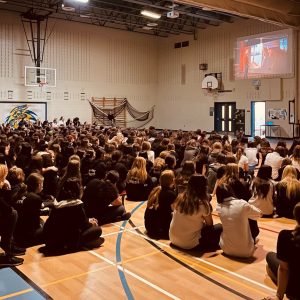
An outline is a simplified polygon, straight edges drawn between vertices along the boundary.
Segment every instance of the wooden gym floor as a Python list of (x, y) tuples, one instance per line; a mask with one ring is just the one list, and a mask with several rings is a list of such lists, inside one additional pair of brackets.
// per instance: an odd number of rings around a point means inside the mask
[[(104, 245), (98, 249), (63, 255), (46, 257), (38, 251), (39, 246), (28, 249), (25, 258), (24, 264), (16, 268), (6, 268), (0, 270), (0, 299), (110, 299), (240, 299), (260, 299), (274, 292), (275, 286), (267, 276), (265, 270), (265, 256), (268, 251), (275, 251), (278, 232), (283, 229), (292, 229), (295, 225), (295, 221), (284, 219), (263, 219), (259, 220), (260, 234), (255, 257), (251, 260), (235, 260), (223, 256), (221, 251), (203, 254), (184, 252), (170, 247), (170, 242), (165, 240), (155, 241), (144, 235), (143, 217), (146, 203), (125, 201), (126, 209), (133, 211), (131, 220), (103, 226)], [(214, 215), (215, 222), (219, 222), (218, 215)]]

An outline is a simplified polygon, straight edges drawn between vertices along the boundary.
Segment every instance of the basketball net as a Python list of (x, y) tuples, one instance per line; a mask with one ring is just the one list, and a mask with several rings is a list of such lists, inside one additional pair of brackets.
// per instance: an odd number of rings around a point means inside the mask
[(45, 92), (48, 84), (47, 82), (40, 82), (39, 85), (41, 92)]
[(216, 100), (218, 97), (218, 90), (216, 89), (207, 88), (203, 88), (204, 95), (207, 96), (211, 96)]

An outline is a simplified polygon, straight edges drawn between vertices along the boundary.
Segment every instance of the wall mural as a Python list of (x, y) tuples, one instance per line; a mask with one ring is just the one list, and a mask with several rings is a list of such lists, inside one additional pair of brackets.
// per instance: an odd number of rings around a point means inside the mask
[(21, 120), (34, 123), (39, 120), (44, 121), (42, 120), (47, 120), (47, 102), (0, 102), (1, 120), (1, 124), (10, 124), (11, 127), (17, 128)]

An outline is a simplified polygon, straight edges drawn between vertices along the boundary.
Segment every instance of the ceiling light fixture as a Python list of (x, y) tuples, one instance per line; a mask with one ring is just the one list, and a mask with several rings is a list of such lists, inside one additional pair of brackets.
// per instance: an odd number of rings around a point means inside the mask
[(88, 3), (89, 0), (75, 0), (75, 2), (86, 3)]
[(146, 10), (142, 10), (141, 13), (142, 15), (150, 18), (157, 19), (161, 18), (161, 15), (157, 13), (150, 11)]

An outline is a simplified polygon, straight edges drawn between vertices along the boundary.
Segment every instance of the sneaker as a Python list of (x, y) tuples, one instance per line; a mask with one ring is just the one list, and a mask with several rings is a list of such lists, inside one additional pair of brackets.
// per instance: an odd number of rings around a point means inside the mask
[(13, 257), (11, 257), (4, 255), (2, 256), (0, 256), (0, 268), (3, 267), (9, 267), (21, 265), (24, 261), (24, 259), (12, 256)]

